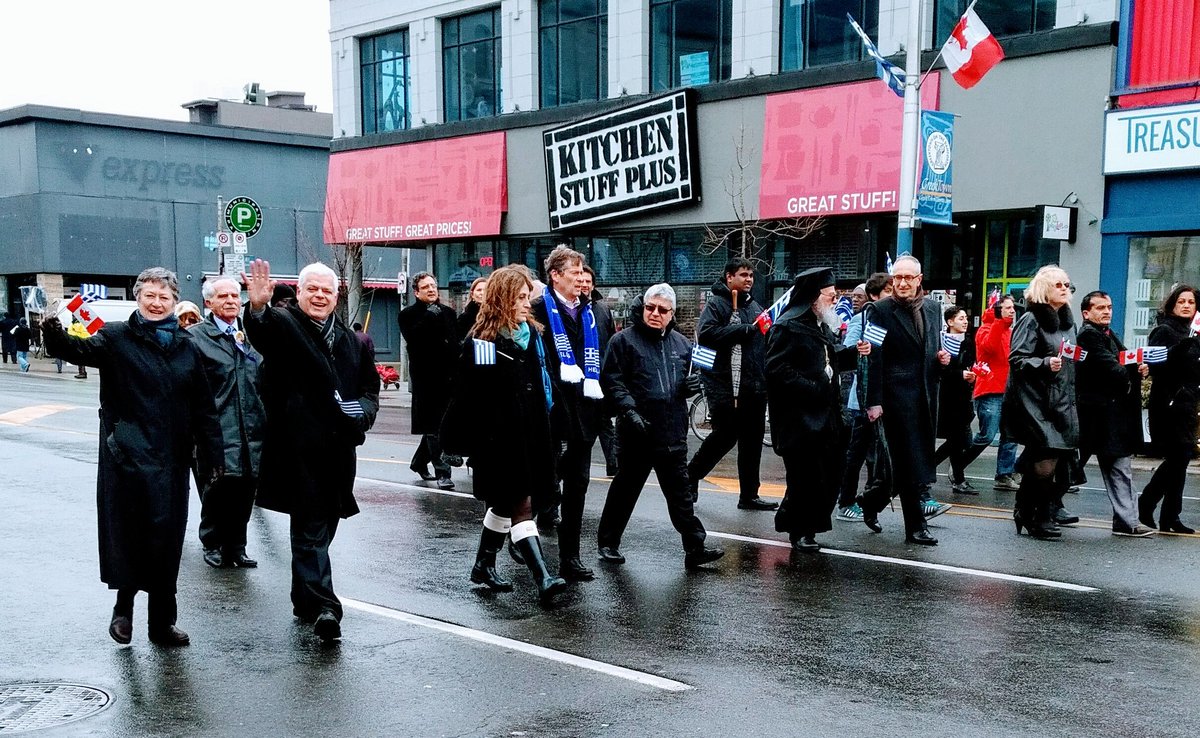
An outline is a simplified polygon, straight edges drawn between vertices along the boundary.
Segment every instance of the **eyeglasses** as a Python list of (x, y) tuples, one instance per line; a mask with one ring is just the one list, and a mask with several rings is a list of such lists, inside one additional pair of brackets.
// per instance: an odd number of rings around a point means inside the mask
[(915, 275), (893, 275), (892, 279), (896, 282), (908, 282), (915, 281), (920, 279), (922, 275), (919, 274)]
[(659, 313), (657, 314), (667, 315), (673, 312), (673, 308), (659, 305), (650, 304), (646, 304), (643, 309), (649, 313)]
[(1070, 282), (1059, 281), (1059, 282), (1054, 283), (1054, 287), (1058, 289), (1068, 289), (1073, 295), (1076, 291), (1076, 287)]

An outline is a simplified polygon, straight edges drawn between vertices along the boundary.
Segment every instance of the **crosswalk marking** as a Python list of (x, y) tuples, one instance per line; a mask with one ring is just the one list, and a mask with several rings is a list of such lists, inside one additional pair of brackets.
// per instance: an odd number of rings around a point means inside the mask
[(79, 406), (67, 404), (42, 404), (20, 408), (0, 414), (0, 423), (22, 425), (61, 412), (78, 408)]

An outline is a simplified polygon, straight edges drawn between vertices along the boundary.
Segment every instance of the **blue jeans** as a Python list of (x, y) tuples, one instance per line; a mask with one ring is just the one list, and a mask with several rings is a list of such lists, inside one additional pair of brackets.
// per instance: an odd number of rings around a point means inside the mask
[(28, 359), (28, 351), (17, 351), (16, 356), (21, 372), (28, 372), (30, 367)]
[(1002, 394), (988, 394), (975, 399), (974, 404), (979, 419), (980, 431), (973, 439), (973, 445), (990, 445), (999, 435), (1000, 443), (997, 459), (996, 477), (1011, 474), (1015, 471), (1018, 444), (1008, 441), (1003, 433), (1001, 425)]

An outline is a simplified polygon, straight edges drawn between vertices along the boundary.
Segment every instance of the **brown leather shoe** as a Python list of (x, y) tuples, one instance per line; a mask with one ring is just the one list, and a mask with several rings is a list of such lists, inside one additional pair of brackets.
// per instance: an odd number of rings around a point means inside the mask
[(149, 629), (149, 640), (157, 645), (168, 647), (173, 647), (186, 646), (190, 644), (190, 638), (187, 633), (172, 624), (167, 626), (154, 626)]
[(114, 610), (114, 614), (110, 623), (109, 633), (113, 640), (121, 644), (130, 644), (132, 637), (132, 623), (131, 619), (128, 615), (120, 614)]

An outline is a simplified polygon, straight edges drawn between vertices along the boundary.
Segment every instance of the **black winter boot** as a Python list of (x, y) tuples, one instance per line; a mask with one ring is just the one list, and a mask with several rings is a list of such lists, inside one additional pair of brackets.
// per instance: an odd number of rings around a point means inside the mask
[(513, 591), (513, 586), (512, 582), (501, 577), (496, 570), (496, 556), (503, 546), (507, 534), (497, 531), (493, 531), (484, 526), (482, 530), (476, 559), (470, 575), (470, 581), (476, 584), (485, 584), (491, 589), (497, 591)]
[(539, 591), (539, 598), (543, 605), (549, 605), (555, 595), (567, 588), (567, 582), (562, 578), (551, 574), (546, 565), (538, 536), (529, 536), (516, 542), (515, 546), (521, 553)]

